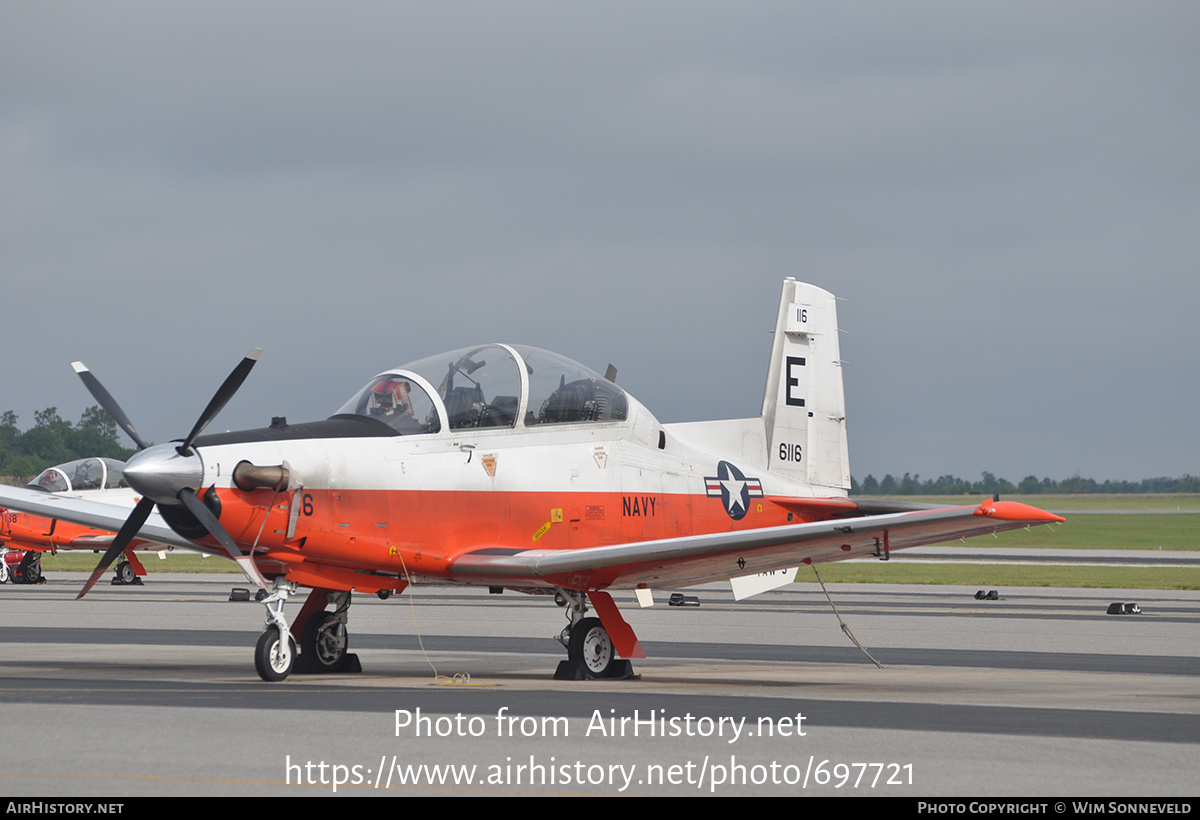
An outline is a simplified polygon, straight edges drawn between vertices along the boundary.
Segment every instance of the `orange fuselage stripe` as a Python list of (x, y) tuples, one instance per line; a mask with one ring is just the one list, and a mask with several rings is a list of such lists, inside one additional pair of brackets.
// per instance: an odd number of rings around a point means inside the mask
[[(697, 534), (761, 528), (821, 519), (820, 508), (800, 513), (783, 506), (789, 499), (751, 498), (747, 514), (738, 521), (729, 516), (720, 497), (659, 493), (504, 492), (340, 490), (300, 490), (294, 499), (280, 495), (264, 528), (261, 492), (222, 491), (221, 522), (239, 544), (251, 544), (262, 529), (259, 545), (272, 557), (289, 563), (314, 561), (349, 568), (399, 573), (407, 570), (426, 575), (447, 575), (450, 563), (461, 554), (481, 548), (538, 549), (576, 549)], [(294, 539), (286, 539), (290, 502), (300, 506)]]

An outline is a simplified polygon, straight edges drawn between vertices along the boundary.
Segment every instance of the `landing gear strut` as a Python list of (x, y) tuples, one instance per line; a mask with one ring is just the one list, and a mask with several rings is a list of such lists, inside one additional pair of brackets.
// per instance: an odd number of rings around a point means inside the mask
[(295, 592), (297, 585), (287, 581), (282, 577), (278, 577), (274, 580), (271, 592), (263, 601), (267, 611), (266, 630), (260, 635), (255, 652), (255, 665), (257, 673), (264, 681), (273, 682), (281, 681), (287, 678), (291, 672), (298, 654), (286, 620), (283, 614), (283, 606), (289, 596)]

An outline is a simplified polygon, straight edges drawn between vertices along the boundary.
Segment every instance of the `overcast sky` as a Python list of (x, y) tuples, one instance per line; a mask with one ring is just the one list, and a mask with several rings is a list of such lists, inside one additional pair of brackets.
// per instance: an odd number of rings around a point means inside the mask
[(781, 280), (790, 275), (844, 296), (840, 309), (853, 475), (895, 473), (1118, 478), (1198, 474), (1200, 389), (1200, 3), (983, 3), (17, 2), (2, 0), (0, 14), (0, 260), (4, 286), (0, 402), (30, 427), (34, 411), (54, 404), (71, 421), (92, 403), (68, 363), (83, 358), (150, 440), (184, 436), (218, 384), (251, 346), (266, 350), (245, 386), (210, 430), (262, 426), (275, 414), (295, 422), (328, 416), (378, 370), (470, 343), (505, 340), (558, 350), (599, 370), (614, 362), (620, 383), (666, 422), (758, 415)]

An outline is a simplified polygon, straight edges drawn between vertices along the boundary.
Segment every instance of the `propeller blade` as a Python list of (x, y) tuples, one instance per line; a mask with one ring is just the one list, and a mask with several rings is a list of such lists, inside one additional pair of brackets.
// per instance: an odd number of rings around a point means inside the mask
[(199, 499), (194, 491), (188, 488), (179, 490), (178, 498), (191, 513), (235, 560), (243, 554), (216, 517), (208, 507)]
[(78, 595), (77, 599), (83, 598), (104, 573), (114, 560), (121, 554), (136, 535), (147, 519), (155, 504), (151, 498), (143, 497), (137, 504), (109, 547), (94, 571)]
[(192, 514), (218, 542), (235, 561), (239, 564), (250, 581), (262, 588), (266, 587), (267, 583), (247, 556), (243, 555), (232, 538), (209, 508), (197, 496), (191, 489), (185, 488), (178, 492), (179, 499)]
[(72, 363), (72, 367), (83, 382), (86, 388), (100, 405), (137, 446), (140, 451), (148, 447), (142, 440), (133, 425), (115, 400), (84, 364), (78, 361)]
[(184, 441), (178, 449), (181, 454), (189, 454), (191, 445), (194, 440), (223, 408), (240, 387), (257, 361), (262, 351), (260, 347), (252, 349), (234, 369), (214, 395), (205, 409)]

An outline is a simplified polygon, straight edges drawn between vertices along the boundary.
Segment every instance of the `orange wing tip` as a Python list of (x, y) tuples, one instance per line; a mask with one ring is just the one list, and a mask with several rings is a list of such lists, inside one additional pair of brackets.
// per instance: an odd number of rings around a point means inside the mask
[(1065, 522), (1065, 518), (1029, 505), (1018, 502), (988, 500), (981, 504), (974, 514), (1009, 521), (1024, 521), (1034, 523), (1042, 523)]

